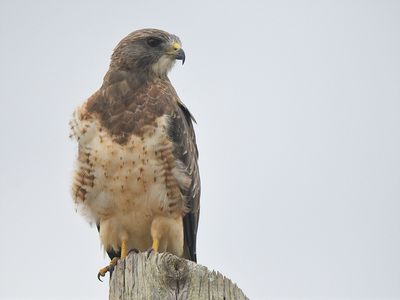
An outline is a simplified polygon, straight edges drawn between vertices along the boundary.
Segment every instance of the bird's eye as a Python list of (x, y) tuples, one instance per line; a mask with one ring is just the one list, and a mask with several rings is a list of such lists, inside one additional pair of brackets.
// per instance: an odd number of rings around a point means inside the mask
[(162, 42), (162, 40), (158, 38), (152, 37), (151, 37), (147, 39), (147, 44), (151, 47), (155, 47), (159, 46)]

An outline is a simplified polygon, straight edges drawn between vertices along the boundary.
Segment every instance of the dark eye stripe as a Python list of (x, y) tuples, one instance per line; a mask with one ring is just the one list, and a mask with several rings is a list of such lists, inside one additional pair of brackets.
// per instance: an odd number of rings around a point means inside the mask
[(151, 37), (147, 39), (147, 44), (152, 47), (156, 47), (160, 45), (162, 42), (162, 40), (158, 38), (155, 37)]

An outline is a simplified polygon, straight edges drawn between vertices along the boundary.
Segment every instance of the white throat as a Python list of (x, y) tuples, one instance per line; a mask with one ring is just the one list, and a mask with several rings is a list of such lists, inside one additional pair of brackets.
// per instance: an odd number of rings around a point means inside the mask
[(170, 56), (166, 55), (163, 55), (158, 61), (157, 63), (153, 64), (152, 69), (155, 74), (161, 77), (162, 76), (166, 75), (171, 69), (174, 65), (175, 63), (175, 59)]

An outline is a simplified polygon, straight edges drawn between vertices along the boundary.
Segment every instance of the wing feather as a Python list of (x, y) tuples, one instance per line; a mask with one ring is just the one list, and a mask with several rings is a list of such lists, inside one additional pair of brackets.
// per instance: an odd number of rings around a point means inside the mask
[(178, 104), (176, 109), (171, 116), (169, 127), (169, 136), (174, 145), (174, 149), (173, 153), (176, 159), (182, 163), (185, 172), (190, 179), (190, 184), (186, 187), (181, 187), (181, 192), (185, 199), (188, 210), (183, 219), (184, 233), (184, 254), (186, 258), (195, 262), (197, 261), (196, 248), (196, 241), (200, 209), (200, 179), (198, 165), (198, 152), (192, 120), (195, 120), (187, 108), (179, 101), (177, 101)]

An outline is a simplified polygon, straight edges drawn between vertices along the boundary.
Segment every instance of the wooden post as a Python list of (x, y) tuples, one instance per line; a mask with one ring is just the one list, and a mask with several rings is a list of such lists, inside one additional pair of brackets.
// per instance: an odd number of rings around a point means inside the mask
[(111, 277), (109, 299), (111, 300), (156, 299), (185, 299), (206, 299), (237, 300), (248, 299), (238, 287), (220, 273), (214, 271), (210, 271), (205, 267), (184, 259), (180, 258), (168, 253), (151, 253), (149, 257), (144, 253), (138, 253), (131, 252), (125, 260), (119, 261)]

